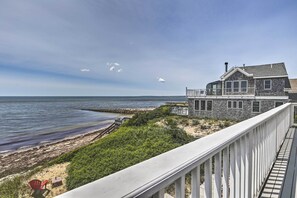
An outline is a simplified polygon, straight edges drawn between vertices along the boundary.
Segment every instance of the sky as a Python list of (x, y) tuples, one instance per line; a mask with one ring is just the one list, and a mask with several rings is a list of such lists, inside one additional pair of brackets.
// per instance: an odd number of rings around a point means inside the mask
[(216, 81), (224, 72), (225, 67), (224, 62), (229, 62), (229, 66), (254, 65), (272, 63), (285, 62), (289, 78), (297, 78), (297, 0), (290, 0), (219, 0), (85, 0), (25, 0), (0, 0), (0, 96), (102, 96), (185, 95), (185, 88), (204, 88), (208, 82)]

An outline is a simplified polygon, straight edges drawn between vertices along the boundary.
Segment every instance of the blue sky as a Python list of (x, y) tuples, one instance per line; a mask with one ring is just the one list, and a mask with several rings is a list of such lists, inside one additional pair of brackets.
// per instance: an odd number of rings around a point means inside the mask
[[(296, 23), (297, 15), (297, 1), (275, 0), (256, 1), (230, 0), (223, 1), (213, 0), (96, 0), (62, 0), (38, 0), (32, 1), (0, 0), (0, 96), (53, 96), (57, 95), (66, 96), (135, 95), (185, 95), (185, 87), (194, 88), (204, 88), (208, 82), (217, 80), (224, 71), (224, 62), (228, 61), (230, 66), (252, 65), (281, 62), (285, 62), (290, 78), (297, 78), (297, 27)], [(165, 83), (158, 82), (158, 78), (165, 78)], [(116, 69), (110, 71), (112, 64)]]

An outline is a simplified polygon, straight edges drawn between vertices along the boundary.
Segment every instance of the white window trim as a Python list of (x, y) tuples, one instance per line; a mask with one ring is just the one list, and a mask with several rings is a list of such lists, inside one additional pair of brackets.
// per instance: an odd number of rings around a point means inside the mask
[[(237, 101), (238, 105), (237, 103), (238, 109), (244, 109), (243, 108), (243, 101)], [(242, 103), (242, 107), (240, 108), (239, 107), (239, 102), (241, 102)]]
[[(229, 100), (227, 102), (227, 109), (233, 109), (232, 108), (232, 102), (233, 101)], [(228, 103), (230, 102), (231, 103), (231, 107), (229, 108)]]
[[(200, 100), (194, 100), (194, 110), (196, 111), (200, 111), (200, 105)], [(196, 108), (196, 101), (199, 101), (199, 103), (198, 107), (199, 109), (197, 109)]]
[[(248, 92), (248, 80), (244, 80), (240, 80), (240, 92), (243, 93), (243, 92), (246, 93)], [(247, 86), (246, 87), (246, 91), (244, 91), (246, 92), (242, 91), (242, 88), (241, 83), (244, 81), (245, 81)]]
[[(227, 102), (227, 109), (239, 109), (239, 110), (243, 109), (243, 101), (229, 100)], [(242, 102), (242, 108), (239, 108), (239, 102)], [(233, 103), (236, 102), (236, 108), (233, 107)], [(228, 103), (231, 102), (231, 108), (229, 108)]]
[[(246, 93), (248, 92), (248, 80), (235, 80), (232, 81), (228, 80), (230, 81), (225, 81), (225, 91), (226, 89), (225, 93)], [(245, 81), (247, 86), (246, 85), (246, 90), (244, 91), (242, 91), (242, 88), (241, 83), (244, 81)], [(236, 92), (234, 90), (234, 82), (238, 82), (239, 83), (238, 86), (238, 91)], [(227, 87), (227, 83), (231, 82), (229, 83), (231, 83), (231, 88), (230, 92), (226, 91), (230, 88)]]
[[(252, 113), (261, 113), (261, 101), (252, 101), (252, 106), (251, 104), (252, 108), (251, 109)], [(254, 107), (253, 103), (255, 102), (259, 102), (259, 112), (254, 112), (253, 110), (253, 105)]]
[[(263, 81), (264, 85), (264, 90), (271, 90), (272, 88), (272, 80), (270, 79), (265, 80)], [(265, 81), (270, 81), (270, 88), (266, 88), (265, 85)]]
[[(233, 81), (229, 81), (225, 81), (225, 88), (226, 86), (225, 91), (226, 89), (225, 93), (233, 93)], [(229, 89), (227, 85), (228, 82), (232, 83), (231, 84), (231, 86), (230, 91), (226, 91)]]
[[(206, 110), (204, 111), (212, 112), (213, 110), (213, 100), (207, 100), (206, 103)], [(207, 110), (207, 102), (210, 101), (211, 101), (212, 105), (210, 106), (212, 107), (211, 110)]]
[[(240, 91), (241, 87), (240, 88), (241, 83), (240, 80), (234, 80), (232, 84), (233, 85), (232, 89), (233, 87), (232, 92), (232, 93), (240, 93), (241, 89)], [(238, 82), (238, 91), (236, 92), (234, 90), (234, 83), (237, 82)]]
[[(194, 100), (194, 110), (196, 111), (205, 111), (212, 112), (214, 108), (213, 107), (213, 100)], [(212, 106), (211, 110), (207, 110), (207, 102), (210, 101), (212, 102)], [(203, 110), (201, 108), (201, 102), (204, 101), (205, 101), (205, 109)], [(196, 104), (195, 106), (196, 101), (199, 101), (199, 109), (198, 110), (195, 108)]]

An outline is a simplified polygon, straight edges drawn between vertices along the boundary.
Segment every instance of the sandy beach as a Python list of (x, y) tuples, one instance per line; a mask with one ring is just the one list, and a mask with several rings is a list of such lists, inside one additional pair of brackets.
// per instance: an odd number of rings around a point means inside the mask
[(101, 130), (85, 134), (68, 137), (64, 139), (55, 142), (47, 143), (32, 147), (21, 149), (14, 151), (0, 154), (0, 178), (16, 173), (22, 172), (30, 169), (54, 158), (60, 155), (74, 150), (85, 145), (90, 144), (95, 137), (106, 128), (101, 129)]

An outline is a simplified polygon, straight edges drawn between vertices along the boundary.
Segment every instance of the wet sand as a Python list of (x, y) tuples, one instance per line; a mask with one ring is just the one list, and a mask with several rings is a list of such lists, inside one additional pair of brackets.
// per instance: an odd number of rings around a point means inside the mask
[(95, 137), (106, 128), (103, 129), (85, 134), (72, 136), (55, 142), (47, 143), (32, 147), (21, 149), (14, 151), (0, 154), (0, 178), (13, 174), (32, 169), (32, 168), (59, 156), (62, 154), (69, 152), (86, 145), (90, 144)]

